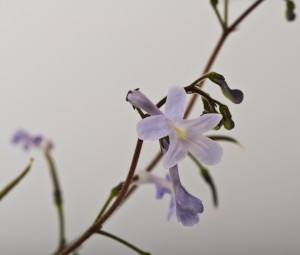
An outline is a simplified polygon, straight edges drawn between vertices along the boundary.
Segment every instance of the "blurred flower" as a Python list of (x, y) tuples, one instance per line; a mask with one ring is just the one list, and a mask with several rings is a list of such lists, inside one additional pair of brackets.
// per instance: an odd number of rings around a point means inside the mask
[(199, 222), (199, 218), (198, 214), (203, 212), (203, 205), (201, 201), (197, 198), (189, 193), (182, 185), (180, 181), (178, 170), (178, 166), (176, 165), (169, 170), (171, 176), (167, 175), (165, 179), (146, 171), (139, 171), (136, 176), (134, 184), (139, 185), (149, 183), (156, 185), (156, 198), (161, 199), (166, 193), (170, 195), (170, 201), (169, 210), (167, 218), (168, 220), (176, 213), (177, 220), (185, 226), (191, 226)]
[(172, 190), (172, 186), (170, 182), (170, 178), (167, 174), (166, 179), (164, 179), (158, 176), (146, 171), (139, 171), (136, 176), (134, 184), (139, 185), (148, 183), (153, 184), (155, 185), (156, 189), (156, 198), (158, 199), (162, 199), (165, 193), (170, 194), (170, 202), (169, 209), (167, 217), (168, 221), (175, 213), (175, 208), (174, 195)]
[(223, 152), (219, 144), (203, 135), (203, 133), (208, 131), (215, 127), (222, 120), (222, 115), (220, 114), (209, 113), (192, 120), (187, 120), (183, 119), (186, 102), (186, 94), (184, 88), (174, 86), (169, 89), (165, 107), (165, 114), (161, 113), (159, 109), (154, 112), (154, 104), (148, 102), (152, 102), (140, 92), (134, 96), (136, 96), (135, 100), (130, 100), (131, 96), (128, 94), (127, 98), (133, 105), (147, 111), (150, 107), (151, 111), (149, 114), (154, 113), (153, 115), (143, 119), (137, 125), (137, 129), (138, 137), (143, 140), (150, 140), (152, 141), (160, 139), (166, 136), (169, 136), (170, 142), (170, 146), (163, 159), (163, 166), (168, 169), (174, 166), (187, 155), (189, 151), (201, 162), (209, 165), (218, 163), (221, 159)]
[(12, 144), (20, 144), (22, 145), (24, 150), (26, 151), (30, 149), (35, 147), (36, 148), (44, 150), (47, 149), (52, 149), (53, 147), (53, 143), (49, 140), (40, 135), (35, 135), (35, 136), (30, 134), (26, 131), (22, 130), (17, 130), (13, 135), (11, 140)]

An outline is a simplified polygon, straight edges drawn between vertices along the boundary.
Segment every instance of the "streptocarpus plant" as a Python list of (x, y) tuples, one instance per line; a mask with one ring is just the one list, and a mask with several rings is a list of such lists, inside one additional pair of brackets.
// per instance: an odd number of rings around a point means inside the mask
[[(210, 70), (226, 39), (248, 15), (260, 5), (264, 0), (255, 1), (229, 26), (228, 15), (229, 1), (209, 1), (211, 4), (222, 29), (222, 34), (204, 70), (203, 75), (190, 85), (171, 87), (166, 95), (156, 104), (142, 93), (143, 89), (130, 91), (125, 99), (137, 110), (142, 119), (137, 123), (137, 143), (130, 168), (126, 179), (112, 189), (110, 195), (96, 218), (82, 235), (72, 242), (67, 243), (65, 236), (63, 207), (61, 190), (53, 160), (50, 154), (52, 143), (39, 136), (33, 137), (24, 131), (17, 132), (13, 139), (14, 144), (21, 142), (25, 150), (35, 147), (43, 151), (49, 164), (54, 190), (54, 197), (59, 217), (60, 234), (58, 247), (54, 254), (68, 254), (75, 251), (91, 236), (95, 234), (103, 235), (122, 243), (140, 254), (149, 254), (124, 240), (103, 230), (105, 224), (110, 218), (139, 186), (146, 183), (155, 184), (157, 198), (161, 198), (166, 194), (170, 196), (170, 203), (168, 215), (169, 220), (174, 214), (183, 226), (192, 226), (198, 223), (205, 206), (200, 199), (201, 195), (194, 196), (188, 192), (188, 183), (183, 185), (179, 177), (181, 169), (180, 163), (187, 158), (193, 160), (199, 169), (202, 177), (209, 185), (212, 191), (214, 204), (218, 204), (216, 186), (206, 166), (220, 163), (223, 154), (223, 150), (218, 141), (227, 141), (239, 143), (233, 138), (221, 134), (223, 128), (230, 130), (236, 126), (226, 101), (227, 99), (236, 104), (242, 103), (244, 96), (241, 90), (229, 88), (224, 76)], [(145, 140), (156, 141), (159, 152), (144, 171), (136, 171), (142, 146)], [(204, 83), (207, 79), (219, 86), (223, 94), (227, 98), (216, 99), (202, 89)], [(294, 1), (286, 0), (286, 10), (285, 15), (288, 21), (296, 19)], [(162, 165), (168, 172), (166, 180), (151, 172), (155, 167), (162, 157)], [(197, 112), (198, 117), (190, 119), (189, 115), (197, 97), (202, 99), (203, 107)], [(220, 13), (220, 2), (224, 4), (224, 14)], [(213, 135), (206, 135), (208, 131)], [(164, 105), (165, 109), (161, 110)]]

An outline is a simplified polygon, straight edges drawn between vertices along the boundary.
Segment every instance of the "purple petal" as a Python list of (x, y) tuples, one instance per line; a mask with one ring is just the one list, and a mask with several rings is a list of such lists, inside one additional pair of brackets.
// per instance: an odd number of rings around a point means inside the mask
[(176, 165), (170, 169), (170, 176), (172, 184), (174, 188), (175, 193), (176, 213), (177, 219), (185, 226), (191, 226), (199, 222), (199, 218), (198, 214), (203, 212), (204, 209), (201, 200), (200, 200), (186, 191), (184, 187), (182, 185), (180, 181), (178, 170), (178, 166)]
[(168, 215), (167, 216), (167, 220), (171, 220), (170, 219), (174, 214), (175, 216), (176, 211), (176, 207), (175, 200), (173, 194), (174, 193), (171, 193), (170, 200)]
[(199, 218), (198, 214), (203, 212), (204, 208), (202, 202), (197, 198), (189, 193), (181, 186), (179, 186), (176, 191), (176, 214), (179, 221), (185, 226), (191, 226), (198, 223), (199, 222)]
[(173, 122), (176, 122), (182, 120), (183, 118), (187, 100), (186, 95), (184, 88), (175, 86), (174, 86), (170, 88), (168, 92), (167, 99), (165, 107), (165, 116)]
[(189, 149), (192, 154), (201, 162), (208, 165), (211, 165), (219, 163), (222, 157), (223, 153), (222, 147), (216, 142), (211, 139), (206, 137), (202, 135), (199, 135), (194, 137), (194, 138), (189, 140)]
[(143, 140), (147, 140), (154, 141), (166, 136), (170, 133), (172, 129), (171, 128), (167, 123), (164, 115), (154, 115), (156, 116), (151, 116), (146, 118), (142, 120), (137, 123), (137, 129), (138, 137)]
[(39, 135), (35, 136), (30, 135), (27, 131), (21, 130), (18, 131), (13, 134), (11, 141), (14, 144), (18, 144), (19, 142), (25, 151), (26, 151), (32, 148), (33, 147), (35, 147), (39, 149), (52, 149), (53, 147), (53, 145), (51, 141), (47, 139), (46, 139)]
[(188, 151), (187, 142), (184, 140), (179, 138), (172, 132), (169, 136), (170, 140), (170, 144), (168, 149), (164, 156), (163, 161), (163, 167), (168, 169), (174, 166), (175, 165), (187, 155)]
[(11, 141), (14, 144), (16, 144), (22, 141), (30, 139), (30, 137), (28, 133), (22, 130), (19, 130), (13, 134)]
[(126, 99), (135, 107), (142, 109), (151, 115), (158, 115), (162, 114), (162, 113), (155, 104), (152, 103), (143, 93), (138, 90), (132, 90), (134, 91), (129, 91), (129, 92)]
[(32, 137), (32, 139), (31, 140), (34, 145), (39, 146), (40, 146), (43, 140), (43, 137), (39, 135), (37, 136)]
[[(172, 191), (170, 185), (167, 186), (166, 187), (165, 182), (159, 181), (161, 179), (158, 177), (157, 176), (155, 180), (156, 190), (156, 198), (159, 199), (163, 198), (164, 194), (167, 193), (172, 193)], [(170, 178), (168, 174), (167, 173), (165, 180), (170, 184)]]
[(205, 114), (195, 119), (187, 120), (182, 120), (182, 121), (179, 125), (188, 130), (189, 135), (200, 134), (202, 134), (212, 129), (216, 126), (218, 125), (222, 118), (222, 115), (220, 114), (208, 113), (209, 114)]

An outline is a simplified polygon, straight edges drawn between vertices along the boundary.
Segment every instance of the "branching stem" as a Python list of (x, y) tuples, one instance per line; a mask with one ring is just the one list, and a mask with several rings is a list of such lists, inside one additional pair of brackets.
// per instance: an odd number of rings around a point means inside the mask
[[(136, 147), (128, 174), (123, 187), (119, 195), (109, 209), (105, 213), (76, 240), (72, 243), (67, 246), (59, 255), (67, 255), (78, 247), (87, 240), (90, 236), (99, 231), (100, 231), (102, 226), (124, 200), (133, 177), (142, 147), (143, 141), (138, 139)], [(225, 41), (230, 33), (234, 31), (239, 24), (256, 8), (266, 0), (256, 0), (253, 4), (240, 15), (233, 24), (225, 29), (222, 34), (205, 67), (203, 72), (204, 74), (209, 72)], [(185, 113), (185, 118), (189, 115), (196, 101), (197, 95), (193, 95), (189, 103)], [(161, 157), (161, 152), (155, 156), (155, 157), (150, 163), (146, 170), (151, 171), (156, 165)], [(202, 87), (204, 83), (204, 80), (199, 81), (195, 80), (195, 85)]]

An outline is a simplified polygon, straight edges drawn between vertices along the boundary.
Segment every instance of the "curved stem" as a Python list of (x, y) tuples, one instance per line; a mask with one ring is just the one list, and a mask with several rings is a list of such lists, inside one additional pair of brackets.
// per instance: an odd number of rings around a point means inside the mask
[[(133, 177), (139, 157), (143, 142), (138, 139), (134, 155), (132, 161), (130, 169), (123, 187), (119, 195), (116, 199), (112, 205), (102, 217), (100, 218), (90, 227), (75, 241), (65, 248), (59, 255), (64, 255), (68, 254), (74, 250), (78, 247), (84, 242), (93, 234), (100, 230), (103, 223), (107, 220), (123, 201), (127, 193), (128, 189)], [(203, 73), (207, 73), (211, 68), (215, 60), (218, 55), (220, 50), (229, 34), (235, 29), (237, 25), (241, 23), (255, 8), (265, 0), (258, 0), (250, 6), (236, 21), (223, 32), (205, 68), (204, 69)], [(193, 95), (189, 103), (185, 113), (185, 117), (187, 117), (192, 109), (196, 101), (196, 95)], [(149, 166), (148, 171), (151, 171), (157, 163), (161, 157), (161, 152), (150, 162)], [(203, 79), (198, 85), (201, 87), (204, 83)]]
[(29, 163), (23, 171), (15, 178), (10, 182), (1, 190), (0, 191), (0, 201), (22, 180), (27, 174), (30, 170), (33, 162), (33, 158), (31, 158)]
[(84, 242), (92, 235), (101, 229), (103, 223), (109, 218), (122, 202), (127, 192), (134, 175), (134, 174), (139, 158), (142, 147), (143, 141), (139, 139), (138, 138), (134, 154), (128, 174), (126, 179), (118, 196), (114, 202), (108, 210), (98, 219), (76, 240), (59, 253), (57, 254), (61, 255), (65, 255), (68, 254), (74, 250), (78, 247)]
[[(229, 34), (235, 30), (236, 28), (249, 14), (263, 2), (266, 0), (258, 0), (255, 2), (238, 17), (235, 22), (224, 31), (223, 32), (215, 47), (215, 48), (207, 64), (204, 69), (203, 73), (206, 73), (210, 71), (212, 66), (222, 47)], [(197, 95), (193, 95), (186, 109), (185, 113), (184, 118), (188, 117), (196, 101), (197, 97)], [(204, 80), (199, 83), (199, 87), (202, 87), (204, 83)]]
[(51, 177), (53, 185), (53, 193), (55, 205), (57, 209), (58, 216), (59, 222), (59, 243), (57, 251), (59, 251), (58, 252), (64, 248), (66, 242), (65, 235), (65, 223), (64, 218), (63, 201), (61, 188), (58, 177), (57, 172), (53, 158), (51, 156), (49, 149), (46, 149), (44, 152), (46, 159), (48, 163)]
[(101, 230), (100, 230), (98, 231), (97, 232), (97, 233), (108, 237), (112, 239), (121, 243), (130, 248), (136, 252), (141, 255), (149, 255), (151, 254), (140, 249), (123, 239), (105, 231)]
[(225, 0), (224, 3), (224, 24), (226, 28), (228, 24), (228, 0)]

